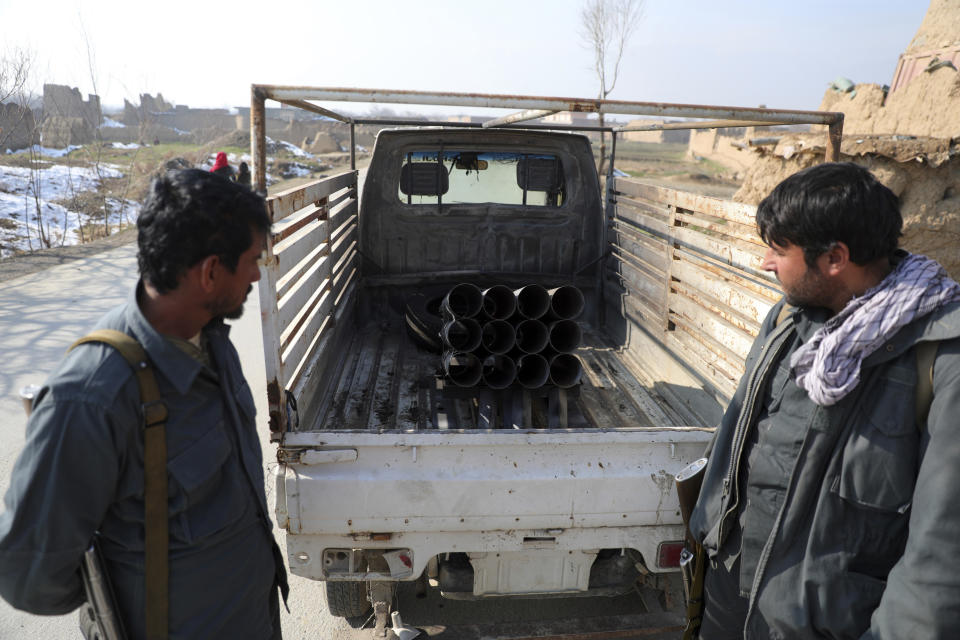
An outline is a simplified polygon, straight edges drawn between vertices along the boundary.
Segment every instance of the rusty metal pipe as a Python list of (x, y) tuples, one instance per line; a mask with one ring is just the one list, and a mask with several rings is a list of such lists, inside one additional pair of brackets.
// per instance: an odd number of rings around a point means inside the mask
[(582, 364), (577, 356), (570, 354), (563, 353), (553, 357), (549, 364), (549, 378), (552, 384), (560, 388), (569, 388), (575, 386), (580, 380), (582, 376)]
[(549, 346), (558, 353), (570, 353), (576, 350), (580, 345), (582, 337), (582, 332), (577, 322), (570, 320), (560, 320), (549, 324)]
[(506, 353), (513, 348), (516, 342), (516, 330), (510, 323), (504, 320), (491, 320), (483, 325), (481, 331), (481, 345), (491, 354), (498, 355)]
[(505, 320), (511, 317), (516, 310), (517, 304), (517, 300), (513, 290), (504, 285), (496, 285), (483, 291), (483, 310), (486, 316), (493, 319)]
[(584, 308), (584, 297), (581, 291), (577, 287), (566, 285), (549, 290), (550, 304), (550, 308), (549, 313), (552, 318), (561, 319), (573, 319), (579, 316), (582, 312)]
[(517, 359), (517, 374), (516, 378), (518, 383), (525, 388), (531, 389), (540, 388), (547, 382), (549, 375), (549, 365), (545, 357), (539, 354), (526, 354)]
[(549, 331), (546, 324), (538, 320), (526, 319), (516, 325), (516, 345), (519, 350), (527, 354), (537, 353), (543, 350), (549, 344)]
[(832, 112), (774, 109), (717, 105), (697, 105), (584, 98), (420, 91), (278, 85), (252, 85), (264, 92), (267, 97), (278, 100), (290, 99), (395, 104), (418, 104), (436, 106), (480, 107), (529, 110), (561, 111), (677, 117), (800, 124), (829, 124), (835, 121), (838, 113)]
[(481, 311), (483, 304), (483, 292), (476, 286), (469, 283), (462, 283), (453, 287), (444, 298), (441, 304), (441, 310), (450, 317), (457, 318), (471, 318), (475, 316)]
[(514, 291), (517, 303), (517, 312), (523, 317), (529, 319), (537, 319), (543, 316), (550, 309), (550, 299), (548, 291), (542, 286), (534, 284), (522, 287)]
[(517, 376), (517, 365), (513, 359), (504, 355), (491, 355), (484, 358), (482, 366), (482, 379), (485, 384), (493, 389), (502, 389), (507, 387), (514, 382)]
[(447, 376), (455, 385), (463, 387), (474, 387), (480, 382), (482, 375), (482, 363), (474, 354), (454, 351), (446, 351), (442, 357), (442, 365)]
[(474, 350), (481, 345), (482, 331), (479, 323), (472, 318), (454, 318), (443, 325), (441, 331), (441, 337), (445, 345), (456, 351), (462, 351), (466, 352)]
[(265, 97), (263, 91), (255, 86), (251, 90), (250, 133), (252, 186), (256, 192), (262, 195), (266, 195), (266, 152)]

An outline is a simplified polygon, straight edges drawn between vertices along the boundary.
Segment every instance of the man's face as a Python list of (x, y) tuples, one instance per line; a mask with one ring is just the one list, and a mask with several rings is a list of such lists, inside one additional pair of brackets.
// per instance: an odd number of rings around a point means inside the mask
[(819, 307), (828, 306), (832, 298), (832, 291), (830, 283), (818, 266), (812, 268), (806, 263), (802, 248), (792, 244), (782, 246), (772, 242), (765, 253), (762, 268), (775, 274), (782, 287), (787, 303), (792, 306), (811, 307)]
[(232, 273), (222, 263), (217, 267), (221, 272), (220, 290), (209, 306), (212, 317), (222, 317), (228, 319), (236, 319), (242, 316), (244, 304), (248, 295), (252, 290), (252, 284), (260, 279), (258, 260), (265, 244), (265, 235), (260, 232), (252, 232), (253, 240), (251, 245), (239, 258), (236, 269)]

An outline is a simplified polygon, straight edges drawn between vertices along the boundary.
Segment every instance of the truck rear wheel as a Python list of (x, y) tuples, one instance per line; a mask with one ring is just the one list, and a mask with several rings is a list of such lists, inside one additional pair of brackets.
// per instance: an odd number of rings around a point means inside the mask
[(371, 605), (367, 597), (366, 583), (351, 581), (326, 581), (326, 594), (329, 613), (335, 616), (347, 618), (352, 618), (366, 615), (371, 610)]

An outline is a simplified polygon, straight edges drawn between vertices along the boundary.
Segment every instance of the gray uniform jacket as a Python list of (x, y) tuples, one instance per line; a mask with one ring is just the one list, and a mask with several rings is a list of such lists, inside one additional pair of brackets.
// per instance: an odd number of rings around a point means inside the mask
[[(863, 362), (859, 387), (832, 407), (812, 406), (789, 477), (783, 500), (761, 552), (751, 588), (744, 637), (749, 639), (784, 638), (871, 638), (896, 639), (951, 638), (960, 633), (960, 508), (955, 501), (960, 487), (960, 304), (951, 304), (907, 326)], [(699, 500), (691, 516), (691, 528), (714, 563), (731, 551), (723, 548), (736, 521), (741, 499), (736, 471), (742, 461), (746, 426), (755, 423), (764, 386), (756, 381), (771, 378), (778, 332), (787, 330), (793, 319), (774, 327), (782, 302), (771, 310), (746, 361), (746, 373), (718, 429)], [(933, 380), (933, 397), (926, 428), (915, 425), (916, 343), (939, 341)], [(811, 310), (796, 311), (798, 326)]]
[[(0, 595), (17, 608), (40, 614), (64, 614), (78, 607), (84, 599), (79, 570), (80, 558), (97, 530), (127, 632), (133, 639), (144, 636), (143, 440), (139, 388), (130, 366), (114, 348), (96, 342), (79, 346), (67, 355), (41, 389), (28, 422), (25, 447), (15, 465), (0, 524)], [(261, 449), (255, 428), (254, 402), (226, 325), (214, 320), (203, 331), (216, 371), (211, 371), (155, 331), (138, 308), (134, 294), (127, 303), (106, 314), (96, 326), (124, 331), (140, 342), (154, 366), (161, 394), (170, 414), (167, 421), (171, 638), (268, 638), (274, 635), (269, 606), (279, 583), (286, 590), (286, 575), (267, 514)]]

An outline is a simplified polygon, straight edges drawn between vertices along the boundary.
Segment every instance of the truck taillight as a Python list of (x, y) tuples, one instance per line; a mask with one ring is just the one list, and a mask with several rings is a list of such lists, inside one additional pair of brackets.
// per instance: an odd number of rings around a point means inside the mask
[(660, 543), (658, 550), (658, 556), (657, 565), (661, 568), (676, 568), (680, 566), (680, 558), (684, 545), (684, 541), (670, 541)]

